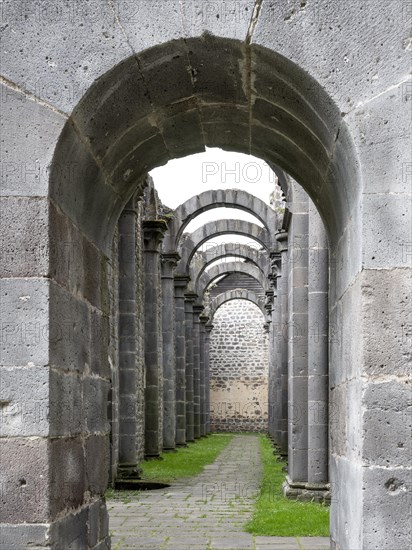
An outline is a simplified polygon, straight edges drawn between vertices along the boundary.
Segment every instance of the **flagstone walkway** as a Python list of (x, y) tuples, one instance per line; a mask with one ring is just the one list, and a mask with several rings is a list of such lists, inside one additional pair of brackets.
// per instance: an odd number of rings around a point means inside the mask
[(112, 550), (244, 550), (317, 550), (329, 548), (329, 540), (325, 538), (306, 537), (292, 538), (255, 536), (242, 531), (242, 527), (251, 516), (254, 499), (258, 490), (262, 472), (258, 437), (251, 435), (237, 435), (221, 453), (213, 464), (206, 466), (201, 475), (182, 481), (174, 482), (170, 487), (158, 490), (138, 492), (124, 502), (116, 500), (109, 500), (110, 530), (112, 534)]

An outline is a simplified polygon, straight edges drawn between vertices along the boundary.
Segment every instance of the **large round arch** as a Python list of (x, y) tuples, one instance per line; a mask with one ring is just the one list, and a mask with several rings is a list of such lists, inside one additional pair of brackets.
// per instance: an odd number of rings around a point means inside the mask
[[(287, 171), (305, 188), (319, 209), (333, 242), (339, 238), (349, 219), (357, 182), (354, 150), (339, 111), (317, 83), (301, 69), (280, 55), (254, 44), (246, 53), (242, 42), (206, 35), (201, 37), (174, 41), (154, 47), (123, 61), (96, 81), (74, 110), (62, 133), (54, 156), (50, 181), (50, 192), (53, 199), (87, 236), (105, 251), (109, 251), (115, 224), (126, 202), (141, 184), (143, 176), (151, 169), (175, 158), (202, 151), (206, 145), (252, 154)], [(167, 80), (163, 86), (159, 86), (158, 74), (167, 75)], [(338, 133), (343, 144), (337, 151), (335, 144)], [(316, 95), (309, 94), (307, 90), (316, 90)], [(295, 86), (296, 79), (300, 79), (300, 87)]]
[(248, 237), (268, 253), (272, 249), (276, 246), (274, 237), (265, 229), (257, 225), (243, 220), (237, 220), (223, 219), (216, 221), (208, 222), (193, 232), (187, 239), (182, 242), (178, 251), (181, 256), (178, 266), (178, 272), (181, 274), (188, 274), (190, 269), (191, 262), (196, 252), (203, 244), (217, 236), (226, 235), (240, 235)]
[(201, 299), (207, 289), (215, 280), (223, 275), (228, 275), (234, 273), (238, 273), (246, 275), (256, 280), (262, 288), (263, 293), (268, 287), (268, 281), (265, 275), (259, 267), (252, 263), (240, 262), (228, 262), (226, 263), (218, 264), (214, 266), (207, 272), (197, 277), (195, 284), (195, 293), (198, 294)]
[(179, 240), (188, 224), (199, 215), (212, 209), (223, 207), (237, 209), (247, 212), (255, 216), (264, 226), (268, 232), (278, 228), (278, 223), (275, 211), (260, 199), (248, 192), (236, 189), (228, 189), (226, 190), (214, 190), (206, 191), (197, 196), (192, 197), (179, 206), (174, 211), (172, 220), (168, 225), (168, 231), (163, 246), (163, 250), (177, 250), (179, 245)]
[(228, 302), (233, 300), (242, 299), (251, 302), (257, 306), (261, 311), (265, 319), (264, 301), (255, 293), (246, 289), (234, 289), (220, 294), (211, 302), (209, 311), (209, 315), (211, 322), (213, 322), (213, 318), (217, 311), (219, 307)]

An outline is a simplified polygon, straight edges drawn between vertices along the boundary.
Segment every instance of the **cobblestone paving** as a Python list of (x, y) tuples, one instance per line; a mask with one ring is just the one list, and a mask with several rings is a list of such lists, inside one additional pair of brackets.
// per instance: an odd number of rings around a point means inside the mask
[(259, 445), (259, 439), (252, 435), (236, 435), (213, 464), (206, 466), (203, 472), (198, 476), (174, 483), (166, 489), (138, 492), (125, 502), (113, 500), (108, 501), (113, 550), (131, 549), (136, 550), (247, 550), (294, 549), (316, 550), (329, 548), (328, 538), (291, 538), (254, 536), (242, 531), (242, 527), (251, 515), (254, 501), (262, 474)]

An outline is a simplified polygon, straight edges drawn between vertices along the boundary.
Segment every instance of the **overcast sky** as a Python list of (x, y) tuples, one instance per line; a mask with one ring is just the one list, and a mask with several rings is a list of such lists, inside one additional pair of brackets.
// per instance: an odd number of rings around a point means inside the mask
[[(163, 204), (174, 209), (191, 197), (211, 189), (242, 189), (258, 197), (269, 205), (269, 197), (274, 188), (275, 178), (274, 174), (266, 163), (254, 157), (238, 153), (232, 153), (214, 148), (208, 148), (206, 152), (179, 159), (169, 161), (166, 165), (155, 169), (151, 173), (156, 188)], [(209, 221), (231, 218), (241, 219), (262, 225), (255, 217), (243, 211), (230, 208), (217, 208), (200, 215), (188, 225), (186, 231), (190, 232)], [(239, 236), (232, 237), (224, 235), (213, 239), (214, 243), (229, 242), (250, 243), (250, 238)]]

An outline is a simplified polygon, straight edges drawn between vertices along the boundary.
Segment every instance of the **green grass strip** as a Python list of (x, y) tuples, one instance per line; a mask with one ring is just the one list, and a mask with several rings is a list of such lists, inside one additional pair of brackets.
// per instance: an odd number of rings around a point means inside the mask
[(188, 446), (179, 448), (176, 452), (162, 453), (162, 460), (152, 459), (144, 461), (142, 465), (143, 473), (142, 478), (146, 480), (155, 480), (161, 482), (167, 482), (186, 477), (191, 477), (201, 473), (205, 466), (214, 462), (219, 454), (229, 443), (233, 438), (233, 434), (212, 434), (207, 437), (199, 439), (192, 443), (188, 443)]
[(273, 448), (267, 436), (261, 436), (260, 441), (263, 466), (263, 476), (260, 493), (256, 501), (252, 518), (245, 526), (246, 531), (254, 535), (295, 537), (302, 536), (329, 536), (329, 507), (318, 503), (293, 501), (282, 496), (282, 484), (285, 478), (285, 472), (281, 471), (285, 463), (277, 460), (277, 457), (273, 455)]

